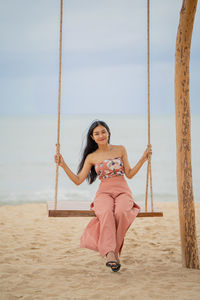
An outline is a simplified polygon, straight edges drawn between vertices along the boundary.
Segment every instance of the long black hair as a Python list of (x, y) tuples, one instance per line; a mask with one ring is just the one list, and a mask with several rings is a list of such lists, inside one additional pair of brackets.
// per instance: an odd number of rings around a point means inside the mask
[[(86, 137), (86, 145), (83, 151), (82, 158), (80, 163), (78, 167), (78, 171), (77, 174), (79, 174), (82, 169), (86, 158), (88, 154), (92, 153), (98, 149), (98, 146), (96, 142), (92, 139), (93, 131), (96, 127), (100, 125), (104, 127), (105, 127), (108, 132), (109, 136), (108, 139), (108, 143), (110, 143), (110, 137), (111, 135), (110, 130), (107, 124), (103, 121), (99, 120), (95, 120), (90, 126)], [(91, 184), (96, 180), (97, 174), (93, 165), (87, 177), (87, 181)]]

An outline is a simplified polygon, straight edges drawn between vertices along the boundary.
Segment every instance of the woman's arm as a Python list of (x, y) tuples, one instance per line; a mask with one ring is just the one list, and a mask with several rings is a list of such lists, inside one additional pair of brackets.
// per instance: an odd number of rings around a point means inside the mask
[(127, 154), (126, 150), (124, 146), (122, 146), (122, 156), (124, 167), (125, 175), (130, 179), (137, 174), (137, 173), (140, 169), (144, 163), (148, 158), (148, 156), (152, 154), (152, 150), (151, 147), (146, 149), (144, 153), (140, 159), (137, 163), (133, 168), (131, 168), (129, 163)]
[(79, 185), (85, 180), (89, 173), (92, 166), (92, 164), (90, 160), (90, 155), (87, 156), (84, 163), (83, 167), (81, 171), (78, 175), (74, 174), (71, 170), (67, 165), (64, 160), (61, 154), (57, 155), (59, 156), (55, 155), (55, 162), (64, 169), (65, 172), (71, 180), (73, 182), (77, 185)]

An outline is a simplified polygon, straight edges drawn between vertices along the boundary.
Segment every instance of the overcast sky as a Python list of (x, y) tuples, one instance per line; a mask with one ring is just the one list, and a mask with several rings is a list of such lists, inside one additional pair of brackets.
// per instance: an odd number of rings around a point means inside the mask
[[(63, 31), (63, 56), (61, 110), (63, 114), (68, 113), (122, 113), (145, 114), (147, 109), (146, 100), (147, 91), (146, 68), (146, 0), (64, 0)], [(0, 0), (0, 108), (1, 115), (57, 114), (59, 45), (59, 0)], [(151, 0), (151, 114), (174, 114), (174, 60), (176, 36), (182, 0)], [(200, 14), (198, 5), (194, 27), (191, 54), (191, 109), (193, 113), (200, 113), (199, 89), (200, 81)]]

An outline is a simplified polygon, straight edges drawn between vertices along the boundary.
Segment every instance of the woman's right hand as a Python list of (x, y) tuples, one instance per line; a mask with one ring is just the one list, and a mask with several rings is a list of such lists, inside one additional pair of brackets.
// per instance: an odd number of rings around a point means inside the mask
[(65, 162), (64, 161), (64, 160), (61, 154), (57, 154), (59, 155), (55, 155), (54, 157), (56, 165), (58, 163), (59, 166), (63, 167)]
[(152, 155), (152, 148), (151, 144), (149, 145), (148, 145), (142, 157), (143, 157), (145, 161), (148, 160), (149, 156)]

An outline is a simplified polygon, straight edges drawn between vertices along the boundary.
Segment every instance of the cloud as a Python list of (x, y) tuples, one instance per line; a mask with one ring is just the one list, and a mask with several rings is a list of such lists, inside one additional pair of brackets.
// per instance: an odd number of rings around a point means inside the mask
[[(99, 1), (91, 0), (70, 0), (64, 2), (63, 35), (62, 94), (62, 112), (69, 113), (95, 111), (120, 113), (131, 112), (144, 113), (146, 106), (146, 0), (103, 0)], [(56, 109), (58, 81), (59, 43), (59, 1), (51, 0), (36, 1), (26, 0), (18, 1), (0, 1), (0, 34), (1, 40), (0, 55), (1, 113), (53, 113)], [(173, 105), (174, 58), (176, 37), (182, 0), (171, 0), (167, 1), (153, 0), (151, 6), (151, 95), (153, 107), (152, 112), (171, 113)], [(191, 60), (191, 83), (193, 103), (193, 109), (200, 109), (198, 105), (199, 67), (199, 54), (200, 48), (198, 19), (200, 12), (197, 10), (192, 43)], [(98, 107), (96, 103), (102, 103)]]

